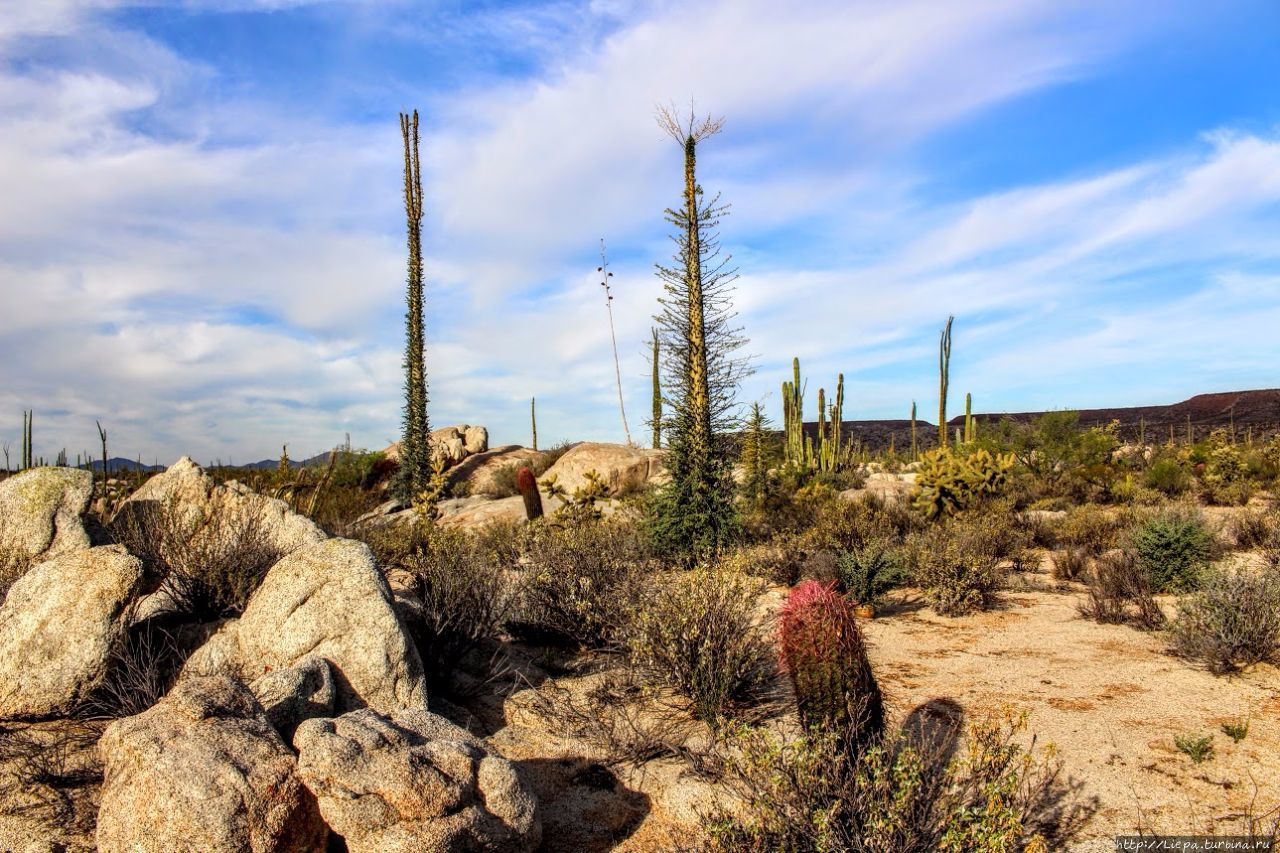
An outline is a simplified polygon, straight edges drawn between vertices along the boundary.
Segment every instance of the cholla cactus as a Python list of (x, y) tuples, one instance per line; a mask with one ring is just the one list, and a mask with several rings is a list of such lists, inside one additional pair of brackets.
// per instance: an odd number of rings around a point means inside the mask
[(916, 480), (919, 490), (914, 500), (915, 507), (931, 518), (955, 513), (966, 508), (978, 500), (996, 494), (1002, 489), (1015, 462), (1012, 454), (994, 455), (982, 448), (967, 455), (961, 455), (944, 446), (922, 454)]
[(818, 730), (834, 730), (844, 736), (852, 753), (856, 754), (879, 737), (884, 727), (883, 699), (868, 660), (865, 643), (854, 616), (852, 603), (834, 591), (833, 586), (809, 580), (792, 589), (781, 612), (779, 633), (782, 663), (793, 684), (802, 721), (807, 728)]

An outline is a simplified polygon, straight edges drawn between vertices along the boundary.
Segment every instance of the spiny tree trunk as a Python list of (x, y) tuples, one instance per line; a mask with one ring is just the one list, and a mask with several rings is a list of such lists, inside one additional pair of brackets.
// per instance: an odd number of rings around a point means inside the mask
[(408, 269), (407, 278), (406, 351), (404, 364), (406, 376), (402, 442), (399, 466), (394, 484), (397, 497), (407, 503), (427, 488), (431, 475), (431, 462), (425, 364), (425, 341), (423, 307), (423, 275), (421, 237), (423, 206), (419, 153), (419, 118), (416, 109), (411, 115), (400, 113), (400, 119), (404, 148), (404, 194), (407, 224)]

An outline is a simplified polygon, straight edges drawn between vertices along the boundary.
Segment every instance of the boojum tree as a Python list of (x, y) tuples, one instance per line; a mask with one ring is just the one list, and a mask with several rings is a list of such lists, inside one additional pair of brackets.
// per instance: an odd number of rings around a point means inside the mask
[(681, 145), (684, 155), (684, 183), (681, 207), (665, 211), (667, 220), (676, 228), (674, 265), (656, 267), (665, 288), (656, 317), (662, 360), (664, 403), (663, 431), (668, 441), (671, 480), (656, 499), (651, 520), (656, 543), (668, 552), (689, 557), (717, 549), (733, 537), (738, 521), (733, 502), (734, 487), (730, 474), (730, 449), (724, 433), (738, 425), (737, 388), (750, 365), (736, 354), (745, 342), (732, 307), (732, 284), (737, 275), (727, 255), (721, 255), (715, 228), (728, 209), (716, 196), (707, 201), (695, 175), (698, 144), (722, 130), (723, 119), (678, 118), (672, 109), (659, 109), (658, 124)]
[(429, 487), (432, 475), (427, 406), (421, 229), (423, 217), (423, 197), (420, 170), (419, 147), (419, 118), (416, 110), (411, 114), (400, 113), (404, 152), (404, 195), (407, 224), (407, 246), (408, 250), (405, 370), (405, 397), (402, 438), (399, 465), (393, 485), (396, 496), (404, 502), (410, 502)]

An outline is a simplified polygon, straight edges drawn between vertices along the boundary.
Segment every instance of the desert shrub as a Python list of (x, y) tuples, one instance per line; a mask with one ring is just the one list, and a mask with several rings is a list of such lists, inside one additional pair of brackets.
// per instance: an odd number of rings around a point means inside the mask
[(922, 529), (925, 525), (917, 514), (912, 513), (908, 507), (900, 503), (886, 501), (874, 495), (864, 495), (855, 500), (836, 497), (817, 506), (808, 525), (801, 534), (805, 543), (815, 549), (833, 551), (853, 551), (873, 541), (901, 542), (908, 533)]
[(1003, 574), (999, 566), (1003, 554), (1002, 532), (984, 529), (983, 517), (975, 518), (961, 518), (937, 525), (909, 539), (905, 551), (913, 582), (923, 590), (926, 598), (940, 615), (960, 615), (989, 607), (1003, 583)]
[(1085, 549), (1078, 547), (1069, 547), (1061, 551), (1053, 553), (1051, 574), (1055, 580), (1064, 581), (1075, 581), (1082, 578), (1089, 565), (1089, 556)]
[(1212, 734), (1204, 735), (1188, 734), (1175, 734), (1174, 739), (1175, 746), (1178, 750), (1189, 757), (1194, 764), (1199, 764), (1214, 757), (1215, 752)]
[(544, 634), (591, 648), (602, 648), (620, 640), (624, 629), (639, 608), (648, 567), (645, 537), (635, 525), (606, 521), (560, 527), (539, 524), (531, 536), (526, 555), (521, 600), (514, 628), (525, 633)]
[(112, 538), (141, 560), (147, 575), (163, 579), (162, 588), (177, 611), (201, 622), (239, 615), (267, 572), (285, 553), (275, 541), (256, 508), (229, 502), (206, 513), (192, 512), (177, 501), (138, 501), (125, 504), (108, 528)]
[(503, 498), (515, 496), (520, 493), (517, 483), (517, 473), (523, 467), (528, 467), (522, 462), (511, 462), (495, 468), (483, 493), (486, 496), (494, 498)]
[(121, 718), (142, 713), (161, 700), (177, 680), (189, 652), (174, 632), (150, 619), (130, 627), (116, 643), (108, 660), (104, 677), (80, 711), (80, 715), (95, 718)]
[(1112, 551), (1095, 560), (1093, 571), (1086, 575), (1087, 597), (1079, 609), (1082, 615), (1097, 622), (1111, 624), (1131, 623), (1141, 628), (1151, 630), (1158, 628), (1164, 623), (1164, 615), (1154, 598), (1149, 575), (1134, 555), (1126, 551)]
[(438, 527), (430, 530), (424, 543), (406, 558), (402, 566), (412, 577), (412, 589), (421, 606), (403, 610), (406, 627), (416, 643), (429, 680), (436, 685), (445, 686), (450, 675), (469, 652), (498, 636), (515, 600), (513, 576), (493, 560), (492, 555), (477, 538), (461, 531)]
[(967, 454), (960, 454), (948, 448), (938, 448), (922, 455), (917, 472), (917, 493), (913, 502), (917, 509), (930, 518), (954, 514), (999, 493), (1005, 485), (1010, 471), (1014, 465), (1014, 456), (1007, 454), (993, 454), (982, 448)]
[(1236, 548), (1242, 550), (1264, 549), (1280, 528), (1274, 516), (1255, 512), (1241, 512), (1230, 517), (1226, 532), (1229, 539)]
[(790, 587), (799, 581), (809, 552), (798, 540), (797, 535), (783, 533), (763, 543), (740, 546), (726, 553), (720, 560), (720, 565), (726, 569), (756, 576), (772, 584)]
[(1198, 585), (1199, 577), (1213, 559), (1216, 549), (1215, 538), (1198, 513), (1179, 510), (1169, 510), (1152, 516), (1141, 523), (1129, 533), (1129, 542), (1141, 568), (1146, 571), (1153, 592), (1177, 592), (1190, 590)]
[(963, 754), (951, 757), (959, 724), (936, 744), (902, 733), (866, 750), (856, 762), (849, 762), (841, 740), (833, 731), (810, 731), (788, 742), (762, 730), (743, 730), (735, 737), (736, 755), (730, 763), (729, 783), (745, 802), (739, 812), (720, 814), (710, 826), (717, 850), (746, 852), (773, 851), (861, 853), (915, 853), (989, 851), (1043, 851), (1060, 838), (1060, 828), (1073, 817), (1062, 809), (1061, 763), (1049, 752), (1026, 751), (1015, 741), (1025, 727), (1025, 717), (984, 721), (972, 724)]
[(856, 755), (880, 738), (884, 728), (884, 702), (867, 656), (867, 649), (853, 612), (853, 604), (829, 587), (809, 580), (792, 589), (781, 611), (778, 632), (782, 663), (792, 682), (802, 723), (810, 730), (836, 731), (844, 734), (850, 754)]
[(1060, 543), (1082, 549), (1087, 555), (1095, 557), (1118, 546), (1124, 527), (1124, 519), (1119, 513), (1091, 505), (1086, 505), (1068, 510), (1067, 515), (1057, 522), (1057, 538)]
[(864, 604), (876, 604), (886, 592), (905, 581), (906, 575), (899, 552), (884, 540), (874, 540), (853, 551), (841, 551), (836, 555), (839, 580), (845, 592), (857, 602)]
[(771, 642), (756, 618), (756, 601), (763, 587), (759, 581), (734, 572), (699, 569), (655, 578), (644, 595), (643, 604), (627, 630), (630, 658), (657, 679), (669, 684), (692, 701), (695, 716), (714, 725), (722, 715), (752, 705), (770, 693), (775, 660)]
[(369, 546), (377, 562), (385, 568), (401, 568), (409, 556), (424, 545), (428, 535), (428, 526), (414, 523), (394, 523), (378, 527), (365, 527), (357, 530), (355, 536)]
[(1174, 650), (1184, 657), (1200, 661), (1214, 673), (1226, 673), (1245, 665), (1271, 660), (1276, 656), (1280, 635), (1280, 573), (1273, 569), (1258, 573), (1243, 569), (1209, 571), (1201, 590), (1179, 602), (1177, 615), (1169, 627)]
[(1171, 497), (1175, 497), (1185, 492), (1191, 486), (1191, 477), (1189, 472), (1178, 459), (1167, 456), (1163, 456), (1155, 459), (1147, 470), (1145, 476), (1145, 482), (1147, 486)]

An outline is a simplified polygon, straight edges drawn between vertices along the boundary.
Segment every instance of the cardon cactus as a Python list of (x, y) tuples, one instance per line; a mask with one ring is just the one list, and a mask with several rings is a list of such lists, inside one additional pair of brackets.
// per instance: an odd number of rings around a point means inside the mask
[(519, 468), (516, 479), (518, 489), (523, 499), (527, 519), (531, 521), (544, 515), (542, 503), (535, 476), (528, 466)]
[(868, 660), (865, 643), (856, 621), (852, 603), (836, 592), (833, 587), (810, 579), (792, 589), (781, 612), (779, 634), (782, 665), (793, 683), (802, 723), (808, 728), (838, 731), (844, 736), (851, 751), (854, 755), (879, 737), (884, 727), (883, 699)]

